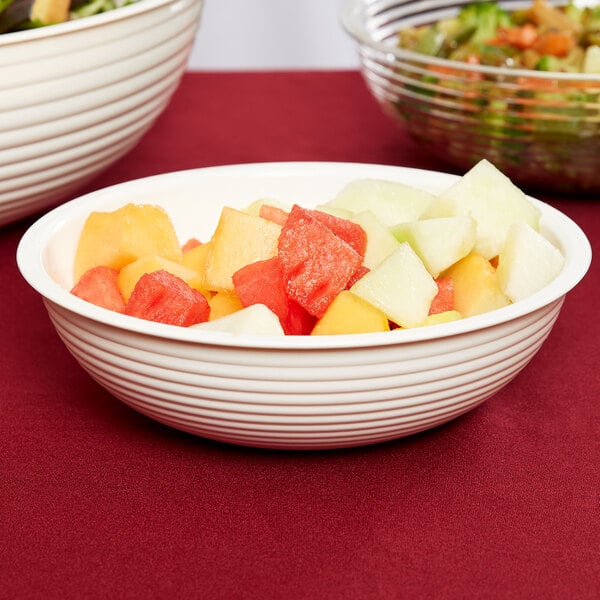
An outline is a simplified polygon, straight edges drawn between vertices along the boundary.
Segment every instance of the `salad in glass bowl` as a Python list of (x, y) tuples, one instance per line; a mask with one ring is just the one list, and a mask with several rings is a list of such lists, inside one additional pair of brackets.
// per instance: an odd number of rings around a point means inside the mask
[(475, 2), (463, 6), (456, 16), (444, 18), (434, 23), (408, 28), (399, 32), (399, 47), (433, 56), (483, 65), (563, 72), (588, 73), (600, 73), (600, 6), (580, 6), (573, 4), (553, 6), (544, 0), (534, 0), (529, 7), (508, 10), (495, 2)]
[(347, 0), (342, 16), (342, 25), (358, 44), (362, 71), (366, 84), (385, 112), (423, 146), (445, 163), (464, 170), (470, 168), (483, 158), (488, 159), (525, 189), (557, 193), (596, 195), (600, 190), (598, 159), (600, 152), (600, 4), (566, 4), (549, 0), (506, 0), (478, 3), (462, 0)]

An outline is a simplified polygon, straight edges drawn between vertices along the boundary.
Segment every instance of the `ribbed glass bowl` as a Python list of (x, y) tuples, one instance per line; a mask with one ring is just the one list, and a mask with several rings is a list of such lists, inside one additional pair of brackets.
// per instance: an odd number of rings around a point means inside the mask
[(197, 30), (204, 0), (140, 0), (136, 3), (104, 13), (45, 27), (0, 35), (0, 225), (4, 225), (68, 199), (80, 188), (128, 152), (150, 128), (167, 105), (184, 72)]
[[(432, 57), (401, 49), (397, 46), (398, 32), (409, 27), (431, 23), (455, 15), (467, 2), (451, 0), (347, 0), (341, 14), (341, 24), (358, 45), (362, 70), (367, 86), (388, 115), (406, 129), (422, 146), (447, 163), (466, 171), (482, 158), (487, 158), (518, 184), (528, 189), (574, 194), (592, 194), (600, 192), (600, 74), (570, 74), (481, 66)], [(508, 10), (530, 6), (531, 0), (510, 0), (499, 3)]]
[(560, 313), (565, 295), (578, 283), (589, 267), (592, 252), (584, 234), (573, 221), (548, 205), (531, 199), (541, 208), (541, 229), (565, 255), (565, 267), (553, 282), (535, 294), (516, 303), (488, 313), (435, 326), (378, 333), (318, 336), (277, 336), (238, 334), (172, 326), (130, 317), (95, 306), (72, 295), (74, 255), (82, 225), (92, 210), (113, 210), (130, 201), (163, 205), (171, 217), (181, 241), (193, 236), (209, 240), (224, 205), (242, 209), (257, 198), (274, 198), (311, 208), (330, 199), (349, 181), (365, 177), (395, 180), (436, 193), (447, 188), (458, 179), (453, 175), (388, 166), (345, 163), (267, 163), (216, 167), (160, 175), (117, 185), (88, 194), (50, 211), (27, 231), (20, 243), (17, 258), (22, 275), (42, 297), (57, 332), (82, 367), (114, 396), (156, 421), (205, 437), (242, 445), (291, 449), (321, 449), (364, 445), (394, 439), (440, 425), (478, 406), (508, 383), (527, 365), (546, 339)]

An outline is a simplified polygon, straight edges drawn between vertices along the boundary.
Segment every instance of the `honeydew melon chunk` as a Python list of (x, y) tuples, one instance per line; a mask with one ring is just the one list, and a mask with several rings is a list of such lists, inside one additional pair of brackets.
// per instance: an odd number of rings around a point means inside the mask
[(426, 219), (405, 223), (397, 224), (389, 229), (399, 242), (409, 242), (431, 275), (435, 278), (443, 271), (468, 254), (473, 248), (475, 243), (477, 226), (475, 220), (468, 216), (455, 216)]
[(341, 218), (351, 220), (354, 213), (349, 210), (327, 204), (321, 204), (316, 206), (316, 210)]
[(417, 189), (402, 183), (388, 180), (367, 178), (352, 181), (339, 191), (337, 195), (326, 204), (332, 207), (344, 209), (354, 213), (370, 210), (385, 226), (390, 226), (400, 222), (417, 220), (435, 198), (435, 196), (423, 190)]
[(382, 262), (384, 259), (397, 249), (400, 243), (390, 231), (370, 210), (357, 213), (350, 217), (350, 220), (361, 226), (367, 235), (367, 244), (365, 254), (363, 259), (363, 263), (367, 268), (372, 269)]
[(391, 254), (378, 265), (367, 273), (350, 288), (351, 292), (378, 308), (393, 322), (402, 327), (413, 327), (421, 324), (428, 315), (431, 303), (438, 291), (436, 283), (410, 245), (405, 241)]
[(260, 210), (263, 205), (275, 207), (288, 212), (291, 210), (291, 206), (277, 199), (271, 198), (260, 198), (255, 200), (242, 211), (255, 216), (259, 216)]
[(238, 311), (222, 317), (192, 326), (192, 328), (210, 331), (221, 331), (239, 335), (245, 334), (256, 335), (285, 335), (278, 317), (269, 308), (262, 304), (254, 304)]
[(538, 291), (554, 280), (564, 266), (564, 258), (560, 250), (541, 234), (525, 223), (514, 223), (509, 230), (504, 248), (500, 253), (497, 271), (498, 283), (503, 292), (514, 302), (527, 297)]
[(482, 159), (455, 183), (437, 197), (429, 206), (424, 215), (426, 218), (464, 215), (473, 217), (477, 223), (477, 236), (473, 251), (489, 259), (497, 256), (504, 246), (509, 227), (516, 222), (527, 222), (535, 231), (539, 229), (540, 211), (511, 180), (486, 159)]

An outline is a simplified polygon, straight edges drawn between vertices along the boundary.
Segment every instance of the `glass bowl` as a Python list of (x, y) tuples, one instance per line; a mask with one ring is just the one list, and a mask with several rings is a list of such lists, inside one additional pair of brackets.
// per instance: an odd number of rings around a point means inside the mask
[[(341, 13), (341, 24), (358, 45), (363, 76), (370, 91), (389, 116), (408, 131), (412, 137), (446, 163), (463, 171), (467, 170), (482, 158), (487, 158), (519, 185), (530, 190), (547, 191), (569, 194), (593, 194), (600, 191), (600, 74), (572, 74), (476, 65), (420, 54), (397, 47), (398, 32), (409, 27), (427, 24), (455, 15), (467, 2), (448, 0), (348, 0)], [(529, 6), (531, 1), (512, 1), (499, 3), (508, 10)]]

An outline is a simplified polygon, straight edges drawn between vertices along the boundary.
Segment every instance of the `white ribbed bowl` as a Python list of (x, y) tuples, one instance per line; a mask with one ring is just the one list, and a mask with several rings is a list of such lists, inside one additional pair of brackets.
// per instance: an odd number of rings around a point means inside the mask
[(71, 196), (82, 186), (128, 152), (148, 130), (167, 105), (185, 69), (201, 16), (203, 0), (141, 0), (134, 4), (105, 13), (42, 28), (0, 35), (0, 226), (51, 206)]
[(268, 163), (207, 168), (168, 174), (129, 182), (88, 194), (52, 210), (30, 228), (20, 242), (16, 259), (23, 276), (42, 296), (59, 336), (86, 371), (112, 394), (140, 412), (170, 426), (205, 437), (248, 446), (296, 449), (321, 449), (369, 444), (404, 436), (439, 425), (474, 408), (504, 386), (529, 362), (549, 333), (559, 313), (565, 295), (584, 276), (592, 259), (589, 242), (576, 224), (557, 210), (534, 199), (542, 211), (542, 231), (562, 249), (567, 261), (562, 272), (548, 287), (523, 301), (480, 316), (431, 327), (372, 334), (329, 336), (242, 336), (175, 327), (132, 318), (93, 306), (70, 294), (74, 252), (82, 224), (91, 210), (112, 210), (130, 201), (161, 204), (171, 216), (182, 242), (192, 236), (208, 239), (224, 204), (240, 208), (263, 196), (310, 207), (329, 199), (347, 182), (362, 177), (394, 179), (434, 192), (444, 190), (457, 178), (451, 175), (389, 166), (342, 163)]

